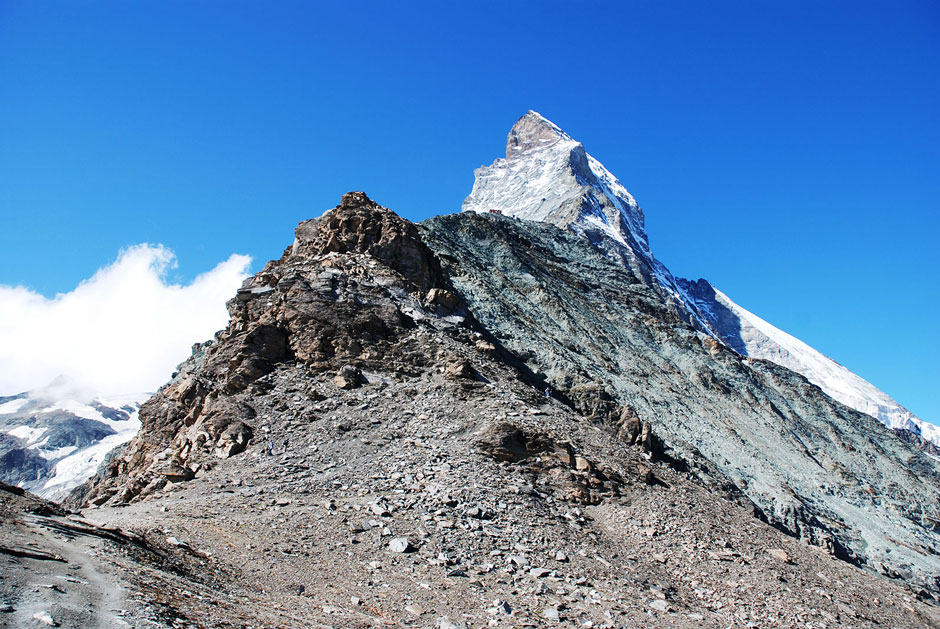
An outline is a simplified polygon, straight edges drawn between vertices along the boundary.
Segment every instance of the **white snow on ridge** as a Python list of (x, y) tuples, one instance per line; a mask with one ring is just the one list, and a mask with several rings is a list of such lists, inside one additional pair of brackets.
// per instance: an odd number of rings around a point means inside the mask
[(6, 431), (6, 434), (22, 440), (29, 444), (33, 444), (39, 441), (39, 440), (46, 431), (46, 428), (32, 428), (26, 425), (22, 425)]
[(0, 405), (0, 414), (11, 414), (15, 413), (26, 404), (30, 401), (28, 398), (20, 398), (18, 399), (14, 399)]
[(770, 360), (803, 375), (834, 399), (850, 407), (874, 417), (890, 428), (909, 430), (940, 446), (940, 428), (916, 417), (888, 395), (837, 362), (736, 304), (722, 292), (715, 289), (717, 299), (741, 320), (741, 335), (749, 356)]

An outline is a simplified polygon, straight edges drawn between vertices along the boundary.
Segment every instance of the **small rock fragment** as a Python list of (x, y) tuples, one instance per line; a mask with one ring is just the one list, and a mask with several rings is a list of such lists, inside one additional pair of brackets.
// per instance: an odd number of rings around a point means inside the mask
[(58, 624), (48, 612), (35, 612), (32, 617), (35, 620), (48, 626), (56, 627), (60, 625)]
[(669, 603), (665, 600), (656, 598), (658, 599), (649, 602), (649, 607), (657, 611), (664, 612), (668, 612), (670, 608)]
[(396, 553), (405, 553), (414, 550), (408, 538), (393, 538), (389, 543), (389, 550)]
[(404, 610), (410, 614), (417, 617), (421, 616), (425, 613), (424, 609), (419, 606), (415, 604), (410, 604), (405, 606)]

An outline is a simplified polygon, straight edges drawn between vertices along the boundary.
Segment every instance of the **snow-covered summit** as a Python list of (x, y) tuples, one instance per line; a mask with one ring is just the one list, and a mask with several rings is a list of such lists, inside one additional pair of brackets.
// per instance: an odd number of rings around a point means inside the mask
[(695, 283), (675, 276), (651, 252), (644, 222), (644, 215), (637, 202), (615, 176), (585, 150), (583, 145), (536, 111), (529, 111), (514, 124), (507, 137), (506, 156), (475, 170), (475, 182), (462, 207), (463, 211), (498, 212), (521, 219), (547, 222), (587, 238), (610, 257), (625, 264), (635, 275), (663, 296), (684, 319), (742, 354), (775, 362), (805, 376), (833, 398), (875, 418), (892, 428), (907, 430), (940, 446), (940, 428), (919, 419), (883, 392), (833, 360), (740, 307), (702, 279)]
[(539, 113), (530, 110), (514, 124), (507, 137), (506, 158), (496, 159), (493, 164), (476, 169), (473, 189), (462, 205), (463, 211), (486, 212), (496, 211), (516, 218), (550, 223), (586, 238), (612, 258), (624, 264), (641, 280), (658, 291), (680, 316), (705, 331), (709, 327), (668, 269), (652, 255), (645, 227), (645, 217), (636, 200), (613, 174), (598, 160), (586, 152), (583, 145)]
[(473, 189), (463, 204), (463, 211), (487, 212), (495, 210), (522, 219), (543, 221), (575, 230), (593, 239), (610, 238), (634, 250), (648, 267), (650, 255), (645, 229), (643, 213), (633, 197), (599, 161), (586, 153), (582, 144), (573, 139), (556, 125), (535, 111), (529, 111), (515, 123), (507, 138), (506, 158), (495, 160), (493, 164), (476, 169)]

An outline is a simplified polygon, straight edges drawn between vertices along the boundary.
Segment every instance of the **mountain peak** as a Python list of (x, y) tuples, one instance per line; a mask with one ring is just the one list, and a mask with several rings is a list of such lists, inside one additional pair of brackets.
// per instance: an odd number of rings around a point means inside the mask
[(618, 246), (612, 255), (625, 258), (626, 263), (641, 277), (651, 281), (653, 262), (646, 235), (642, 210), (624, 186), (597, 160), (585, 152), (584, 146), (538, 112), (531, 110), (516, 121), (507, 137), (507, 156), (476, 170), (473, 189), (462, 205), (463, 211), (486, 212), (496, 211), (520, 219), (546, 222), (585, 236), (592, 242), (615, 242)]
[(574, 140), (558, 126), (534, 110), (531, 110), (518, 119), (508, 134), (506, 154), (507, 158), (511, 158), (515, 154), (532, 149), (555, 145), (560, 141), (572, 142)]

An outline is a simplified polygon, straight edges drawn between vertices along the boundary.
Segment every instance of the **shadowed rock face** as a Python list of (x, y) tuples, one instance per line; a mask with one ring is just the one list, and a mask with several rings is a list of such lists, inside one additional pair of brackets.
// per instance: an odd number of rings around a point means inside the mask
[[(663, 486), (640, 456), (657, 452), (712, 491), (748, 506), (774, 526), (873, 570), (936, 590), (940, 547), (935, 529), (940, 486), (937, 463), (898, 440), (873, 419), (836, 403), (799, 375), (765, 361), (749, 360), (688, 325), (662, 295), (583, 239), (549, 225), (469, 212), (411, 225), (359, 193), (352, 193), (335, 209), (298, 227), (294, 244), (243, 285), (229, 305), (231, 321), (214, 342), (196, 347), (175, 378), (141, 409), (142, 432), (79, 499), (98, 506), (142, 502), (221, 468), (248, 475), (265, 468), (267, 445), (283, 436), (268, 426), (291, 427), (290, 442), (307, 441), (329, 453), (347, 484), (369, 485), (373, 478), (358, 457), (377, 435), (381, 444), (435, 435), (461, 468), (460, 487), (489, 487), (491, 463), (503, 474), (534, 473), (535, 494), (593, 507)], [(321, 400), (331, 412), (332, 426), (313, 426), (322, 413)], [(342, 435), (359, 430), (353, 445)], [(541, 394), (548, 383), (552, 400)], [(369, 465), (386, 465), (380, 456)]]

